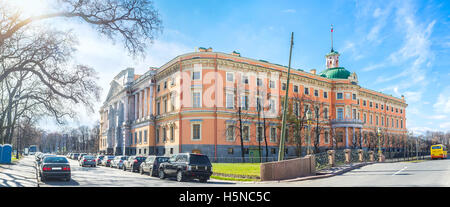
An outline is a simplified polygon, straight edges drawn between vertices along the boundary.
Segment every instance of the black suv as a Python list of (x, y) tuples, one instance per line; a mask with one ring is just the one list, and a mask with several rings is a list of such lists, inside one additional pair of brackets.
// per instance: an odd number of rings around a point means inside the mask
[(181, 182), (187, 179), (199, 179), (202, 183), (206, 182), (212, 174), (212, 166), (209, 159), (206, 155), (199, 154), (185, 153), (181, 153), (172, 156), (167, 163), (161, 163), (159, 169), (159, 176), (162, 180), (167, 177), (172, 177), (176, 175), (177, 181)]

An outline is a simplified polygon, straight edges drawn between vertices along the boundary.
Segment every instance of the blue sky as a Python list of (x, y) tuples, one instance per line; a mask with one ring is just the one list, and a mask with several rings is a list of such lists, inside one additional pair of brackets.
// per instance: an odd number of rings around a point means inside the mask
[[(102, 102), (109, 90), (109, 83), (115, 74), (127, 67), (134, 67), (138, 73), (143, 73), (150, 66), (159, 67), (178, 55), (194, 51), (196, 47), (211, 47), (216, 51), (228, 53), (235, 50), (245, 57), (266, 60), (270, 62), (284, 65), (288, 65), (290, 33), (294, 31), (293, 67), (308, 70), (314, 68), (321, 72), (325, 67), (324, 55), (330, 51), (330, 25), (334, 24), (334, 48), (341, 54), (340, 65), (352, 72), (356, 72), (361, 86), (398, 97), (405, 95), (408, 104), (407, 111), (407, 128), (419, 134), (427, 130), (450, 131), (450, 1), (347, 1), (343, 0), (331, 1), (272, 1), (256, 0), (252, 1), (180, 0), (155, 0), (155, 6), (161, 14), (164, 29), (149, 49), (145, 59), (133, 59), (127, 56), (120, 44), (114, 45), (108, 40), (96, 34), (90, 27), (74, 22), (70, 24), (79, 34), (79, 43), (76, 61), (92, 66), (99, 72), (101, 78), (99, 83), (103, 88)], [(93, 121), (87, 113), (81, 117), (77, 124)]]

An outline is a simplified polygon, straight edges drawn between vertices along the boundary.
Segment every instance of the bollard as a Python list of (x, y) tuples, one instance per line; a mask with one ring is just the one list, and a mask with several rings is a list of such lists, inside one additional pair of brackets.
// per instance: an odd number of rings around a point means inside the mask
[(369, 151), (369, 156), (370, 162), (374, 162), (374, 151)]
[(328, 155), (329, 165), (332, 167), (336, 166), (335, 165), (335, 151), (333, 150), (329, 150), (327, 151)]
[(385, 156), (381, 153), (383, 152), (379, 152), (379, 157), (378, 162), (384, 162), (385, 160)]
[(346, 149), (344, 150), (345, 154), (345, 163), (348, 164), (352, 161), (350, 159), (351, 157), (351, 150), (350, 149)]
[(359, 149), (358, 152), (359, 158), (359, 162), (364, 162), (363, 150), (361, 149)]

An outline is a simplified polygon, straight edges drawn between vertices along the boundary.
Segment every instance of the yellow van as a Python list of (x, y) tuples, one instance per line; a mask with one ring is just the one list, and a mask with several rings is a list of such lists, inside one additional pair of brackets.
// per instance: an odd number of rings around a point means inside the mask
[(438, 145), (432, 145), (431, 148), (431, 159), (439, 158), (444, 159), (448, 158), (447, 157), (447, 150), (445, 145), (441, 144), (436, 144)]

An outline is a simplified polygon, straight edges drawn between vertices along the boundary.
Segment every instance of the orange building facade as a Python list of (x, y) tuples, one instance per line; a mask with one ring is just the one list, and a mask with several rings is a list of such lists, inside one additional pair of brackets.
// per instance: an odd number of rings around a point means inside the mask
[[(236, 52), (229, 54), (214, 51), (200, 47), (198, 51), (178, 56), (159, 68), (150, 68), (144, 75), (135, 75), (132, 67), (122, 71), (112, 81), (108, 96), (100, 110), (101, 122), (100, 152), (105, 154), (168, 155), (183, 152), (203, 153), (216, 159), (241, 156), (241, 142), (247, 157), (277, 157), (281, 133), (281, 115), (284, 98), (288, 93), (289, 103), (289, 117), (285, 156), (296, 156), (305, 154), (308, 146), (318, 152), (330, 149), (353, 148), (374, 149), (380, 145), (384, 149), (399, 150), (407, 135), (405, 112), (407, 105), (403, 96), (399, 98), (361, 87), (356, 75), (339, 66), (339, 52), (332, 51), (325, 56), (326, 69), (317, 74), (315, 69), (308, 71), (291, 69), (290, 84), (287, 88), (287, 67), (262, 60), (258, 60), (242, 57)], [(311, 110), (313, 117), (308, 126), (305, 116), (307, 110)]]

